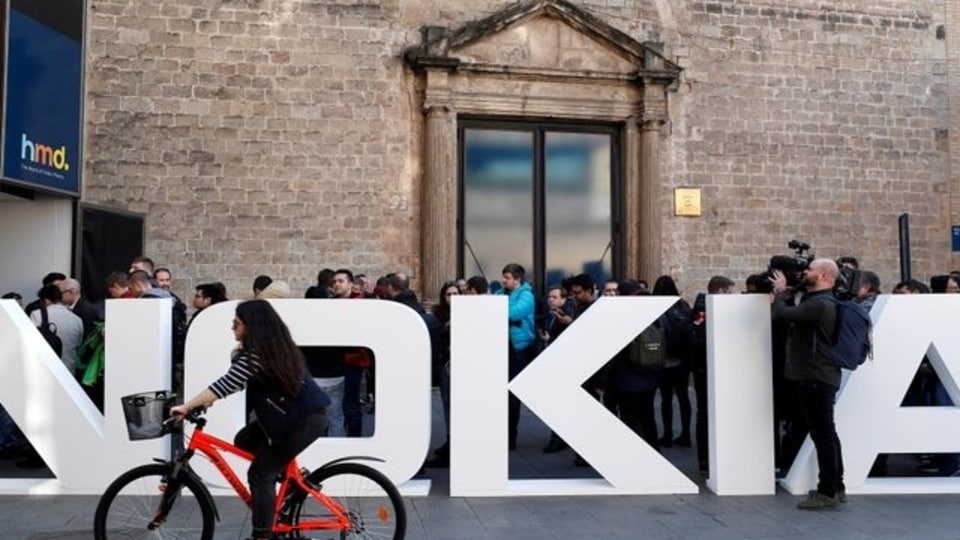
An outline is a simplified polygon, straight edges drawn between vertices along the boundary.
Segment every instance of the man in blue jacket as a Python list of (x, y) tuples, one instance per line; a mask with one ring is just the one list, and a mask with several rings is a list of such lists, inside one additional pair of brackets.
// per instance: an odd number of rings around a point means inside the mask
[[(517, 263), (509, 263), (502, 270), (502, 294), (508, 295), (509, 342), (509, 363), (508, 372), (511, 379), (522, 371), (531, 360), (532, 345), (536, 338), (534, 315), (536, 303), (532, 289), (529, 284), (524, 282), (525, 269)], [(517, 430), (520, 414), (520, 401), (511, 394), (508, 403), (509, 425), (509, 450), (516, 449)]]

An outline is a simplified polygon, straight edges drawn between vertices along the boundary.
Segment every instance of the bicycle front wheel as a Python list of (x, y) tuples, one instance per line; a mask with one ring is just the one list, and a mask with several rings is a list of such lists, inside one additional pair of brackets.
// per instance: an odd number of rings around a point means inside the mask
[[(339, 532), (339, 539), (384, 539), (403, 540), (406, 528), (406, 513), (403, 500), (396, 488), (382, 473), (368, 466), (356, 463), (343, 463), (326, 468), (319, 469), (308, 477), (309, 482), (316, 486), (337, 503), (350, 519), (350, 528)], [(295, 504), (291, 513), (294, 526), (314, 520), (334, 520), (333, 512), (311, 496), (304, 494), (304, 498)]]
[(157, 463), (135, 468), (123, 474), (109, 486), (99, 501), (94, 520), (94, 536), (96, 540), (139, 539), (212, 540), (214, 531), (214, 510), (203, 494), (203, 487), (185, 474), (177, 479), (168, 478), (170, 465)]

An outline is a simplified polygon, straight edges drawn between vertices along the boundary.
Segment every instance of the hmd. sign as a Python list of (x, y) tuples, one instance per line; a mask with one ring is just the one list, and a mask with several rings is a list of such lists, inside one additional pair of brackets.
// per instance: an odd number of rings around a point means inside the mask
[(21, 161), (27, 161), (35, 164), (53, 168), (59, 171), (68, 171), (70, 167), (67, 158), (66, 146), (62, 145), (58, 148), (39, 142), (35, 142), (29, 139), (26, 133), (21, 133)]
[(5, 106), (2, 130), (2, 167), (0, 175), (4, 181), (21, 184), (29, 188), (55, 192), (70, 196), (79, 196), (83, 169), (82, 127), (84, 42), (84, 16), (88, 2), (84, 0), (10, 0), (3, 4), (7, 6), (6, 32), (0, 40), (5, 47), (5, 60), (0, 68), (4, 77)]

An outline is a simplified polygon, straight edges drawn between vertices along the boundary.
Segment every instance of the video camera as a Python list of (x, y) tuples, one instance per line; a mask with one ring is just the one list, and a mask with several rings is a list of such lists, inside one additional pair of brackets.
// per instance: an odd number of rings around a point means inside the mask
[(852, 300), (856, 297), (861, 286), (861, 271), (855, 267), (841, 264), (839, 267), (839, 274), (833, 289), (834, 295), (841, 300)]
[[(810, 252), (811, 248), (809, 244), (796, 240), (791, 240), (788, 244), (789, 248), (795, 251), (794, 255), (780, 255), (771, 257), (766, 275), (772, 277), (774, 269), (782, 272), (786, 278), (788, 287), (796, 291), (802, 291), (804, 287), (802, 279), (803, 272), (815, 258), (814, 254)], [(841, 300), (849, 300), (855, 298), (861, 285), (861, 272), (853, 266), (840, 263), (838, 276), (833, 291), (834, 295)]]
[(814, 255), (810, 251), (811, 248), (809, 244), (794, 239), (788, 242), (788, 248), (792, 249), (796, 252), (792, 255), (778, 255), (771, 257), (766, 274), (769, 277), (773, 277), (773, 273), (776, 269), (783, 273), (787, 281), (788, 287), (795, 290), (800, 290), (803, 288), (802, 277), (803, 272), (814, 259)]

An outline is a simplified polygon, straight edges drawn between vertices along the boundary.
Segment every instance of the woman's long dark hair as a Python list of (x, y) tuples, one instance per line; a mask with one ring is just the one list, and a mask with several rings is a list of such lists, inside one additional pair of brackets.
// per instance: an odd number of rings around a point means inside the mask
[(655, 296), (679, 296), (679, 291), (673, 278), (668, 275), (661, 275), (656, 281), (652, 293)]
[(268, 301), (255, 299), (242, 302), (236, 307), (236, 316), (245, 326), (245, 332), (241, 344), (243, 349), (254, 352), (260, 357), (265, 375), (285, 394), (290, 397), (298, 396), (306, 370), (306, 365), (303, 355), (292, 339), (289, 330)]
[(439, 293), (439, 298), (437, 304), (434, 305), (433, 312), (442, 322), (449, 322), (450, 318), (450, 303), (445, 291), (451, 287), (456, 287), (458, 282), (451, 280), (444, 283), (441, 287)]

